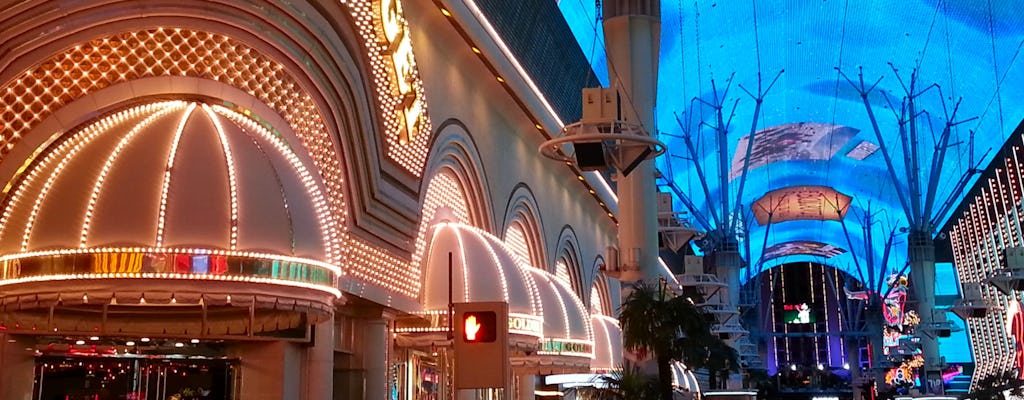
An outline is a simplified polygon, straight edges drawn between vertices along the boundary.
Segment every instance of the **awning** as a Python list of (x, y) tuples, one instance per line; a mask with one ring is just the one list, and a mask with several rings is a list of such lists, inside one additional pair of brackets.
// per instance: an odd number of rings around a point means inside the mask
[[(425, 282), (421, 299), (424, 315), (437, 315), (446, 312), (449, 300), (449, 282), (453, 302), (497, 301), (509, 303), (511, 339), (525, 352), (531, 354), (527, 363), (553, 370), (580, 369), (586, 370), (593, 355), (594, 336), (589, 313), (580, 298), (566, 285), (549, 272), (525, 265), (512, 256), (513, 252), (498, 238), (478, 228), (460, 224), (443, 222), (435, 225), (425, 261)], [(566, 365), (565, 356), (577, 358)], [(449, 259), (452, 273), (449, 278)]]
[(684, 390), (693, 393), (700, 393), (700, 388), (697, 380), (693, 372), (682, 363), (676, 361), (671, 364), (672, 370), (672, 386), (678, 390)]
[(591, 363), (591, 371), (598, 373), (607, 373), (621, 366), (623, 362), (622, 333), (617, 319), (605, 315), (595, 314), (591, 318), (594, 335), (594, 351), (595, 357)]

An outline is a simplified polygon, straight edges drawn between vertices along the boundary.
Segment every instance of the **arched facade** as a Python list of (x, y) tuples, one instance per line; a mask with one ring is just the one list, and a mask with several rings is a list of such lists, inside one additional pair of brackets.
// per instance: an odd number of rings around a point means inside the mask
[(554, 275), (562, 280), (574, 290), (578, 296), (583, 297), (585, 292), (583, 291), (582, 278), (583, 272), (581, 266), (581, 261), (580, 246), (573, 229), (569, 226), (564, 226), (559, 236), (552, 266)]
[[(488, 259), (521, 276), (533, 307), (527, 315), (543, 327), (517, 357), (520, 386), (533, 374), (587, 369), (595, 350), (580, 260), (596, 257), (614, 235), (615, 223), (585, 185), (565, 186), (577, 172), (536, 155), (535, 112), (511, 92), (493, 85), (493, 73), (468, 46), (440, 46), (460, 36), (441, 11), (425, 2), (366, 0), (228, 3), (193, 0), (148, 2), (134, 0), (58, 3), (32, 0), (7, 6), (0, 24), (0, 174), (0, 325), (0, 398), (58, 395), (32, 376), (65, 367), (51, 361), (68, 354), (82, 355), (91, 369), (108, 367), (98, 354), (203, 354), (211, 361), (195, 371), (231, 371), (232, 388), (214, 388), (214, 398), (382, 398), (397, 381), (393, 337), (399, 315), (429, 316), (428, 261), (443, 224), (465, 226), (484, 255), (502, 253)], [(446, 85), (452, 72), (467, 78), (458, 85)]]
[(504, 240), (525, 263), (542, 269), (546, 261), (544, 245), (542, 234), (543, 226), (535, 197), (529, 187), (524, 183), (517, 185), (509, 198), (509, 202), (506, 211), (503, 225), (504, 229)]

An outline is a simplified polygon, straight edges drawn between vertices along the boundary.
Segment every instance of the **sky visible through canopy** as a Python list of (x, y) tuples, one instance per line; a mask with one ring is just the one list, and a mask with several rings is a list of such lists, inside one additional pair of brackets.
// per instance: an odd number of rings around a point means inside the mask
[[(656, 164), (693, 203), (693, 210), (676, 198), (676, 209), (702, 215), (711, 229), (718, 225), (713, 215), (722, 211), (715, 104), (721, 104), (726, 122), (727, 189), (733, 208), (740, 190), (743, 161), (752, 124), (756, 133), (747, 176), (741, 197), (741, 253), (749, 247), (753, 272), (788, 262), (813, 261), (841, 268), (863, 281), (870, 257), (880, 267), (888, 238), (895, 231), (893, 251), (880, 275), (902, 271), (907, 261), (905, 228), (911, 225), (896, 191), (909, 195), (907, 149), (911, 148), (909, 126), (902, 141), (898, 119), (912, 74), (917, 70), (916, 103), (921, 196), (918, 207), (924, 212), (933, 161), (937, 162), (943, 130), (958, 100), (962, 98), (950, 135), (929, 218), (941, 228), (977, 175), (958, 188), (958, 182), (974, 165), (984, 169), (1024, 117), (1024, 4), (1017, 0), (741, 0), (695, 1), (662, 0), (662, 36), (655, 130), (670, 149)], [(608, 85), (602, 35), (593, 0), (561, 0), (558, 5), (604, 85)], [(878, 83), (868, 96), (882, 139), (880, 144), (860, 94), (847, 78), (858, 84), (862, 71), (866, 88)], [(756, 123), (754, 116), (758, 87), (765, 89), (783, 69), (775, 85), (766, 91)], [(897, 180), (891, 179), (880, 145), (889, 151)], [(708, 187), (706, 195), (694, 164), (702, 166)], [(871, 243), (867, 243), (865, 218), (870, 214), (875, 222), (870, 225)], [(690, 136), (695, 160), (682, 138)]]

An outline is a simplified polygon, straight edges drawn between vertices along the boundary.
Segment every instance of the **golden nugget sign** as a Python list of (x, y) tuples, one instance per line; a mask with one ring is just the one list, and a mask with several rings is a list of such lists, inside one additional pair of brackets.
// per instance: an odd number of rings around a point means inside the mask
[(380, 4), (379, 13), (383, 34), (386, 46), (383, 52), (392, 61), (393, 69), (391, 78), (396, 91), (393, 95), (397, 96), (398, 102), (395, 108), (396, 116), (399, 122), (399, 142), (405, 144), (422, 129), (422, 125), (425, 118), (419, 94), (417, 71), (415, 65), (411, 42), (407, 33), (407, 27), (400, 0), (381, 0)]
[(509, 315), (509, 331), (516, 331), (530, 334), (538, 336), (542, 336), (543, 332), (542, 322), (538, 320), (528, 318), (521, 316)]
[(560, 354), (593, 354), (592, 344), (587, 343), (564, 341), (557, 339), (549, 339), (543, 343), (541, 347), (541, 351), (546, 352)]

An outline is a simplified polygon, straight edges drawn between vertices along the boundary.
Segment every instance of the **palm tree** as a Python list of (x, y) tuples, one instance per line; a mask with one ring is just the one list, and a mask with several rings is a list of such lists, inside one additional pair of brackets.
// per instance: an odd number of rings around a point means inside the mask
[(621, 306), (619, 313), (619, 318), (623, 331), (623, 340), (625, 350), (635, 353), (642, 359), (649, 355), (653, 357), (658, 367), (658, 392), (662, 400), (672, 400), (672, 375), (671, 364), (673, 360), (685, 361), (690, 357), (699, 354), (701, 349), (693, 344), (700, 343), (707, 343), (710, 336), (706, 314), (688, 298), (677, 296), (667, 289), (667, 284), (663, 279), (658, 285), (639, 281), (634, 285)]

